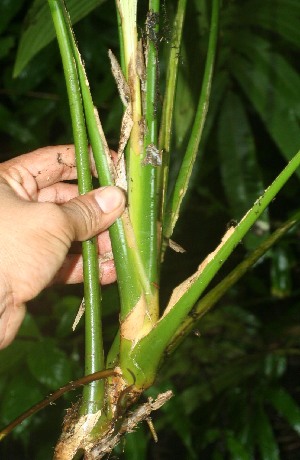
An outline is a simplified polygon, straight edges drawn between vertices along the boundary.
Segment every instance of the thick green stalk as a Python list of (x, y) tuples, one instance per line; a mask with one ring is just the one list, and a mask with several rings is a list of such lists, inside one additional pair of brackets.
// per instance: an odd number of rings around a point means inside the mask
[[(122, 305), (121, 314), (121, 319), (126, 316), (132, 307), (142, 295), (142, 286), (149, 291), (150, 286), (145, 287), (145, 280), (141, 279), (143, 274), (140, 269), (139, 254), (129, 235), (130, 229), (125, 230), (129, 225), (124, 216), (110, 227), (110, 233), (118, 278), (121, 301)], [(114, 167), (111, 160), (109, 150), (98, 115), (97, 111), (94, 106), (85, 70), (73, 35), (69, 35), (73, 46), (73, 51), (75, 58), (81, 87), (83, 103), (86, 117), (86, 121), (99, 181), (101, 186), (114, 185)]]
[(125, 64), (125, 76), (127, 80), (130, 92), (131, 99), (129, 103), (131, 107), (131, 116), (133, 124), (130, 136), (126, 150), (126, 161), (128, 189), (128, 196), (130, 219), (136, 236), (140, 231), (143, 218), (138, 211), (147, 205), (144, 203), (143, 184), (141, 178), (141, 174), (143, 155), (143, 126), (142, 109), (141, 88), (140, 79), (137, 72), (138, 53), (137, 30), (136, 20), (137, 10), (137, 0), (133, 0), (129, 2), (126, 0), (117, 0), (118, 11), (121, 19)]
[(155, 378), (158, 366), (168, 345), (195, 304), (212, 279), (227, 259), (232, 252), (255, 222), (300, 164), (300, 150), (259, 199), (255, 202), (253, 206), (235, 228), (232, 227), (226, 234), (218, 248), (200, 265), (196, 273), (174, 291), (172, 298), (164, 314), (155, 327), (142, 339), (138, 343), (127, 358), (135, 368), (136, 386), (145, 385), (145, 376), (147, 376), (148, 384), (151, 384)]
[(164, 214), (168, 179), (170, 156), (172, 126), (173, 122), (175, 94), (178, 70), (178, 67), (182, 37), (183, 26), (186, 8), (187, 0), (179, 0), (176, 14), (174, 22), (173, 31), (170, 49), (166, 79), (166, 87), (162, 111), (159, 135), (159, 150), (162, 151), (162, 167), (159, 172), (158, 186), (161, 190), (160, 219), (162, 221)]
[(216, 55), (219, 19), (220, 0), (213, 0), (212, 5), (212, 12), (208, 48), (200, 97), (194, 122), (188, 145), (175, 185), (174, 190), (171, 196), (170, 201), (167, 206), (164, 225), (164, 238), (170, 238), (179, 216), (180, 208), (188, 187), (193, 167), (198, 151), (199, 146), (208, 109), (215, 58)]
[[(123, 342), (131, 344), (126, 331), (130, 330), (130, 325), (137, 324), (136, 317), (127, 317), (131, 310), (138, 304), (142, 311), (140, 318), (144, 315), (142, 320), (138, 323), (140, 327), (136, 331), (137, 336), (143, 334), (144, 322), (149, 323), (149, 317), (146, 313), (146, 301), (150, 294), (151, 290), (149, 281), (145, 273), (144, 268), (136, 243), (134, 235), (127, 211), (125, 211), (122, 217), (115, 222), (110, 228), (110, 233), (118, 279), (118, 285), (120, 293), (121, 305), (120, 319), (121, 323), (122, 338), (121, 342), (117, 336), (109, 353), (108, 361), (116, 364), (118, 355), (120, 354), (120, 344), (122, 349)], [(86, 121), (94, 157), (99, 180), (101, 185), (113, 185), (116, 172), (111, 160), (109, 150), (98, 115), (97, 111), (94, 106), (85, 70), (74, 38), (71, 31), (71, 25), (69, 22), (69, 36), (72, 43), (74, 56), (77, 66), (81, 88), (83, 101), (86, 117)], [(150, 329), (146, 323), (147, 331)]]
[[(145, 79), (143, 65), (143, 58), (140, 45), (138, 47), (136, 18), (137, 10), (137, 1), (117, 0), (117, 5), (121, 21), (125, 63), (125, 75), (129, 87), (130, 95), (128, 106), (133, 125), (126, 150), (126, 158), (128, 193), (129, 217), (133, 231), (131, 235), (136, 245), (136, 252), (141, 255), (141, 264), (135, 268), (142, 274), (143, 293), (137, 303), (131, 303), (130, 310), (125, 312), (126, 316), (121, 311), (120, 356), (120, 366), (127, 380), (132, 381), (131, 366), (126, 366), (128, 356), (134, 344), (152, 328), (158, 317), (157, 272), (157, 218), (155, 175), (151, 164), (147, 164), (144, 152), (144, 121), (142, 111), (142, 99), (141, 90), (147, 83), (147, 71)], [(151, 139), (155, 140), (157, 128), (153, 116), (149, 115), (149, 126), (151, 130)], [(112, 347), (116, 350), (117, 340)], [(151, 85), (155, 84), (152, 78)], [(153, 108), (153, 99), (150, 104)], [(153, 67), (151, 69), (153, 77)]]
[[(92, 190), (92, 186), (86, 130), (77, 71), (69, 38), (69, 34), (63, 2), (59, 0), (48, 0), (56, 32), (62, 60), (70, 106), (75, 146), (79, 193), (83, 194)], [(85, 375), (91, 374), (104, 369), (104, 360), (101, 318), (100, 312), (101, 306), (101, 295), (100, 291), (97, 247), (95, 238), (82, 243), (83, 258), (84, 288), (86, 337), (85, 350)], [(82, 411), (88, 413), (95, 412), (102, 407), (104, 395), (104, 383), (96, 380), (84, 388)]]
[(140, 209), (139, 203), (142, 202), (141, 183), (141, 162), (142, 158), (141, 137), (142, 133), (141, 128), (142, 117), (141, 98), (140, 81), (137, 72), (137, 29), (136, 24), (137, 4), (137, 0), (133, 0), (129, 2), (125, 0), (117, 0), (116, 2), (121, 23), (123, 50), (125, 70), (125, 76), (127, 80), (130, 92), (131, 117), (133, 122), (131, 133), (126, 150), (127, 181), (128, 185), (128, 191), (129, 213), (135, 236), (135, 238), (139, 230), (138, 218), (136, 210)]
[(150, 314), (154, 322), (158, 319), (159, 312), (158, 303), (158, 284), (159, 280), (158, 267), (158, 246), (161, 233), (161, 227), (158, 221), (157, 171), (161, 166), (161, 160), (158, 148), (157, 127), (158, 83), (159, 65), (158, 60), (159, 30), (159, 14), (160, 0), (149, 0), (149, 7), (146, 22), (146, 72), (144, 114), (145, 125), (144, 130), (144, 154), (140, 171), (141, 177), (141, 189), (139, 193), (143, 195), (143, 200), (139, 202), (140, 207), (135, 209), (139, 216), (139, 224), (136, 235), (138, 248), (140, 248), (142, 259), (146, 274), (151, 283), (152, 296), (149, 300), (149, 306)]
[(212, 289), (194, 306), (192, 310), (177, 330), (166, 350), (166, 354), (171, 354), (174, 350), (191, 331), (195, 327), (195, 323), (211, 309), (219, 300), (258, 260), (288, 231), (297, 224), (299, 223), (300, 217), (300, 211), (291, 218), (285, 222), (258, 247), (243, 261), (238, 265), (216, 286)]

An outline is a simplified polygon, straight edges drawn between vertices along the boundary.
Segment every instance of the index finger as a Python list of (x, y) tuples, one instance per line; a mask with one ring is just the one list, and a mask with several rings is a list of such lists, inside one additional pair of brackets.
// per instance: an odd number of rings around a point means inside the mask
[[(60, 145), (41, 148), (29, 153), (21, 155), (6, 162), (0, 165), (0, 170), (4, 171), (12, 167), (17, 168), (21, 166), (27, 170), (35, 179), (39, 190), (61, 181), (68, 180), (72, 180), (77, 178), (77, 174), (75, 154), (75, 150), (74, 145), (70, 144), (68, 145)], [(94, 162), (91, 154), (90, 156), (91, 166), (93, 175), (96, 175)]]

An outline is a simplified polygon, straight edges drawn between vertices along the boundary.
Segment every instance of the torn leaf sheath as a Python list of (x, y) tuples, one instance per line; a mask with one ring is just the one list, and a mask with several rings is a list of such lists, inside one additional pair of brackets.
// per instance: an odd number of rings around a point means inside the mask
[(120, 137), (118, 151), (118, 157), (119, 161), (120, 159), (123, 154), (128, 141), (130, 137), (131, 131), (133, 126), (132, 109), (131, 104), (129, 104), (126, 108), (122, 118), (120, 133)]
[(120, 97), (125, 108), (129, 105), (131, 99), (130, 94), (130, 90), (127, 82), (123, 74), (121, 67), (118, 62), (115, 56), (112, 52), (113, 51), (109, 50), (108, 53), (110, 59), (112, 71), (114, 77), (116, 82)]
[(209, 253), (207, 257), (202, 262), (199, 266), (196, 272), (193, 274), (182, 283), (174, 289), (171, 296), (168, 304), (163, 314), (163, 318), (167, 314), (180, 299), (189, 289), (193, 284), (197, 280), (198, 280), (202, 273), (204, 269), (208, 264), (210, 262), (214, 259), (215, 255), (217, 254), (224, 244), (233, 233), (236, 227), (230, 227), (222, 238), (221, 242), (213, 252)]
[(151, 320), (149, 313), (148, 306), (144, 294), (142, 294), (140, 298), (136, 304), (124, 319), (121, 323), (121, 336), (123, 339), (131, 341), (133, 346), (143, 337), (151, 330), (154, 325)]
[(109, 50), (108, 54), (111, 62), (111, 66), (113, 75), (116, 82), (120, 97), (125, 109), (122, 119), (120, 133), (120, 137), (118, 151), (117, 173), (116, 184), (121, 187), (125, 190), (127, 190), (127, 183), (125, 171), (125, 166), (122, 156), (123, 158), (124, 151), (130, 136), (133, 125), (132, 109), (130, 89), (128, 84), (124, 76), (121, 68), (114, 54)]

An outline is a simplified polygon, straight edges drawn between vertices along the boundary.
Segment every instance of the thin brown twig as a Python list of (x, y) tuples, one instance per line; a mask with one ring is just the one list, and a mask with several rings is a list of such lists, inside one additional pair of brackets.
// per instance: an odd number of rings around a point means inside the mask
[(36, 413), (47, 406), (67, 392), (75, 389), (80, 386), (88, 384), (94, 381), (107, 378), (113, 376), (120, 375), (112, 369), (107, 369), (100, 371), (82, 377), (77, 380), (69, 382), (68, 384), (60, 388), (53, 393), (49, 394), (46, 398), (36, 404), (19, 416), (0, 431), (0, 441), (4, 439), (15, 427), (21, 423), (27, 418), (32, 415)]

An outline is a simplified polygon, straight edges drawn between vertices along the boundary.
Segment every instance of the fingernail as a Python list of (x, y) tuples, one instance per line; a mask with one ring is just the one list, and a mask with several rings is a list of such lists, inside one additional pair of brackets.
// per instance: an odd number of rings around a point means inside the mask
[(116, 187), (106, 187), (96, 191), (95, 198), (100, 207), (103, 212), (107, 214), (112, 212), (121, 207), (121, 205), (125, 203), (125, 199), (124, 195), (120, 189)]

